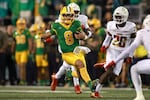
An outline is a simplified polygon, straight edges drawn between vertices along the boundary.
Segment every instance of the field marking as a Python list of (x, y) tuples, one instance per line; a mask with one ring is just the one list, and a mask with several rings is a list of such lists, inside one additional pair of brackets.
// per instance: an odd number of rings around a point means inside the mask
[[(30, 86), (32, 87), (28, 86), (8, 86), (4, 87), (0, 86), (0, 93), (59, 93), (57, 94), (62, 93), (66, 93), (70, 94), (71, 93), (75, 93), (74, 91), (74, 87), (69, 87), (68, 89), (70, 90), (68, 90), (63, 87), (57, 87), (56, 91), (53, 91), (49, 90), (49, 87), (43, 86), (37, 86), (39, 87), (35, 86)], [(106, 88), (104, 87), (101, 92), (102, 93), (108, 93), (107, 89), (108, 90), (123, 90), (127, 91), (134, 90), (133, 88)], [(87, 88), (83, 89), (81, 90), (83, 90), (82, 93), (90, 93), (89, 89)], [(142, 89), (145, 91), (149, 91), (149, 89), (144, 89), (146, 88)], [(58, 90), (61, 89), (64, 88), (64, 90)], [(41, 89), (43, 90), (40, 90)]]
[[(66, 93), (70, 94), (71, 93), (76, 93), (73, 91), (66, 91), (68, 90), (64, 91), (55, 90), (57, 91), (42, 90), (0, 90), (0, 93)], [(92, 93), (89, 91), (82, 91), (82, 93)], [(103, 91), (102, 91), (102, 93), (107, 93)]]
[[(55, 91), (43, 90), (0, 90), (0, 93), (5, 93), (3, 92), (8, 93), (15, 93), (13, 92), (18, 93), (74, 93), (74, 91), (66, 91), (68, 90), (64, 91), (57, 91), (59, 90)], [(90, 91), (85, 91), (82, 93), (90, 93)]]
[(0, 90), (0, 93), (6, 92), (7, 93), (11, 92), (12, 94), (13, 92), (20, 93), (70, 93), (72, 91), (55, 91), (41, 90)]

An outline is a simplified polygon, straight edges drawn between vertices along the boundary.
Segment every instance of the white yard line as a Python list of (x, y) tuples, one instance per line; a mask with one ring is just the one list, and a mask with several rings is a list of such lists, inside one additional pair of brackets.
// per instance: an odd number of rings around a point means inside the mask
[[(56, 90), (56, 91), (42, 90), (0, 90), (0, 93), (69, 93), (67, 94), (71, 93), (75, 93), (75, 92), (71, 90), (70, 91), (64, 90), (66, 91), (61, 90), (63, 91)], [(92, 93), (89, 91), (85, 90), (83, 91), (81, 92), (83, 93)], [(106, 91), (104, 92), (103, 90), (102, 93), (106, 93)]]

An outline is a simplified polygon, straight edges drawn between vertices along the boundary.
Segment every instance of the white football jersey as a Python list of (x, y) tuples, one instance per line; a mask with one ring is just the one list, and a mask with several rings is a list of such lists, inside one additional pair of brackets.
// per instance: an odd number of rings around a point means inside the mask
[(115, 62), (117, 62), (121, 59), (126, 57), (129, 53), (133, 53), (135, 50), (139, 45), (143, 45), (148, 52), (148, 57), (150, 57), (150, 29), (146, 28), (142, 29), (137, 32), (137, 35), (134, 41), (130, 46), (130, 47), (126, 49), (123, 53), (120, 53), (122, 54), (118, 56), (116, 60), (115, 58)]
[(127, 21), (125, 26), (123, 27), (118, 27), (116, 26), (116, 22), (114, 21), (110, 21), (107, 23), (107, 27), (108, 35), (110, 35), (105, 38), (111, 38), (109, 39), (105, 39), (105, 42), (104, 40), (103, 45), (106, 45), (107, 44), (106, 48), (109, 44), (111, 46), (109, 47), (119, 50), (123, 50), (127, 48), (131, 43), (133, 40), (133, 35), (135, 35), (136, 31), (136, 27), (135, 23)]
[(88, 17), (85, 15), (79, 15), (77, 19), (76, 17), (75, 19), (80, 21), (81, 23), (85, 28), (86, 29), (90, 28), (89, 27), (88, 22)]

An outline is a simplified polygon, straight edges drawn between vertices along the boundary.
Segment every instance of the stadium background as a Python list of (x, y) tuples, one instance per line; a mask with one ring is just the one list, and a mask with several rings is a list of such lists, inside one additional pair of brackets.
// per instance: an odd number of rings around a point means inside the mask
[[(127, 7), (129, 10), (130, 15), (129, 16), (129, 20), (135, 22), (137, 26), (138, 29), (140, 29), (142, 24), (142, 21), (145, 16), (150, 13), (149, 0), (0, 0), (0, 32), (8, 34), (7, 33), (6, 28), (7, 30), (8, 26), (13, 26), (13, 29), (17, 28), (16, 27), (16, 20), (21, 16), (26, 18), (27, 24), (27, 28), (30, 28), (32, 24), (34, 24), (36, 21), (43, 20), (44, 22), (47, 26), (49, 25), (57, 19), (59, 14), (59, 10), (65, 5), (67, 5), (71, 2), (75, 2), (76, 3), (80, 6), (81, 10), (81, 14), (83, 14), (87, 15), (89, 19), (89, 23), (90, 27), (94, 28), (95, 34), (99, 37), (101, 41), (97, 40), (97, 38), (93, 38), (96, 40), (92, 40), (92, 42), (97, 41), (101, 44), (105, 34), (104, 30), (108, 21), (112, 20), (112, 15), (113, 11), (117, 6), (121, 5)], [(43, 73), (48, 75), (48, 77), (44, 83), (38, 83), (37, 80), (36, 71), (36, 67), (34, 61), (28, 61), (26, 68), (27, 75), (26, 80), (26, 84), (24, 85), (49, 85), (51, 82), (50, 76), (54, 73), (56, 73), (62, 63), (60, 53), (56, 52), (57, 48), (57, 41), (53, 41), (55, 42), (46, 46), (46, 53), (50, 56), (48, 60), (49, 64), (49, 66), (47, 66), (47, 72)], [(17, 68), (15, 65), (15, 71), (14, 71), (6, 65), (4, 67), (0, 67), (0, 74), (4, 74), (4, 76), (0, 78), (0, 85), (18, 85), (18, 79)], [(99, 52), (99, 48), (96, 47), (101, 45), (95, 45), (93, 48), (90, 44), (87, 45), (90, 45), (93, 51), (90, 55), (86, 55), (93, 59), (87, 59), (90, 61), (103, 62), (104, 58), (97, 57), (101, 54), (97, 53)], [(97, 78), (103, 71), (103, 70), (99, 68), (95, 70), (91, 64), (87, 62), (88, 70), (91, 77), (93, 79)], [(148, 87), (150, 83), (149, 76), (147, 75), (143, 75), (142, 79), (144, 84)], [(64, 80), (64, 75), (59, 81), (59, 86), (67, 86)], [(0, 61), (1, 63), (6, 62), (3, 58), (2, 54), (6, 54), (6, 51), (2, 51), (4, 52), (0, 52)], [(12, 73), (17, 75), (16, 76), (11, 84), (10, 79), (10, 72), (14, 72)], [(127, 87), (130, 87), (130, 81), (128, 77), (128, 71), (126, 76), (127, 82)], [(111, 86), (109, 82), (108, 82), (106, 86)], [(1, 35), (0, 39), (4, 38)], [(68, 85), (72, 86), (72, 83)], [(13, 55), (12, 53), (12, 57), (13, 59)]]

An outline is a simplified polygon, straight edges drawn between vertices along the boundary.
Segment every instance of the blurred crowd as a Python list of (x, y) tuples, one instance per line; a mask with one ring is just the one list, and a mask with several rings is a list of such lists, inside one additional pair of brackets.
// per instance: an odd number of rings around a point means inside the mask
[[(80, 6), (81, 10), (82, 13), (87, 14), (89, 18), (93, 18), (91, 17), (96, 16), (103, 19), (100, 19), (105, 22), (108, 18), (109, 20), (111, 15), (110, 13), (119, 5), (143, 5), (144, 11), (145, 13), (149, 13), (149, 7), (146, 5), (150, 5), (149, 4), (148, 0), (93, 0), (95, 1), (91, 0), (1, 0), (0, 3), (0, 17), (1, 25), (6, 25), (11, 24), (15, 25), (16, 20), (20, 17), (22, 17), (26, 18), (28, 26), (29, 25), (31, 25), (36, 20), (38, 20), (39, 16), (42, 16), (44, 20), (44, 21), (48, 22), (50, 20), (54, 20), (58, 17), (60, 9), (65, 5), (67, 5), (71, 2), (75, 2), (76, 3)], [(96, 15), (96, 13), (101, 13), (101, 15)], [(100, 6), (101, 10), (96, 8), (99, 8)], [(100, 11), (102, 12), (99, 12)]]
[[(4, 85), (8, 84), (13, 85), (49, 85), (51, 82), (51, 75), (57, 72), (59, 68), (62, 63), (61, 55), (58, 51), (58, 45), (56, 37), (52, 42), (48, 43), (39, 42), (40, 35), (44, 33), (46, 29), (50, 29), (52, 23), (58, 18), (60, 9), (65, 5), (67, 5), (72, 2), (77, 3), (81, 9), (81, 13), (87, 15), (89, 19), (88, 22), (93, 34), (92, 38), (88, 39), (84, 44), (90, 48), (91, 52), (86, 55), (87, 67), (90, 76), (92, 80), (97, 78), (105, 71), (101, 68), (94, 68), (93, 65), (97, 62), (105, 62), (105, 55), (101, 54), (99, 49), (106, 35), (105, 31), (106, 23), (112, 19), (112, 13), (115, 8), (119, 5), (142, 5), (144, 9), (143, 11), (145, 14), (150, 13), (149, 5), (149, 0), (0, 0), (0, 58), (0, 85)], [(18, 52), (16, 49), (16, 40), (13, 38), (17, 37), (17, 33), (14, 37), (13, 33), (22, 31), (23, 30), (27, 30), (26, 37), (29, 40), (25, 40), (29, 46), (26, 48), (24, 50), (26, 54), (21, 55), (16, 62), (15, 53)], [(111, 82), (111, 78), (107, 83), (112, 87), (126, 87), (133, 84), (130, 80), (130, 75), (128, 75), (128, 69), (130, 68), (125, 65), (120, 76), (114, 81), (116, 82)], [(147, 54), (142, 47), (138, 47), (141, 48), (135, 52), (135, 61), (143, 57)], [(146, 85), (150, 85), (150, 81), (148, 80), (149, 76), (144, 76), (143, 81)], [(64, 76), (59, 81), (59, 85), (65, 85)], [(23, 42), (24, 38), (20, 36), (18, 41)], [(27, 55), (26, 59), (21, 60), (23, 55)], [(142, 26), (138, 23), (137, 26), (139, 28)], [(144, 55), (138, 55), (142, 53)]]

